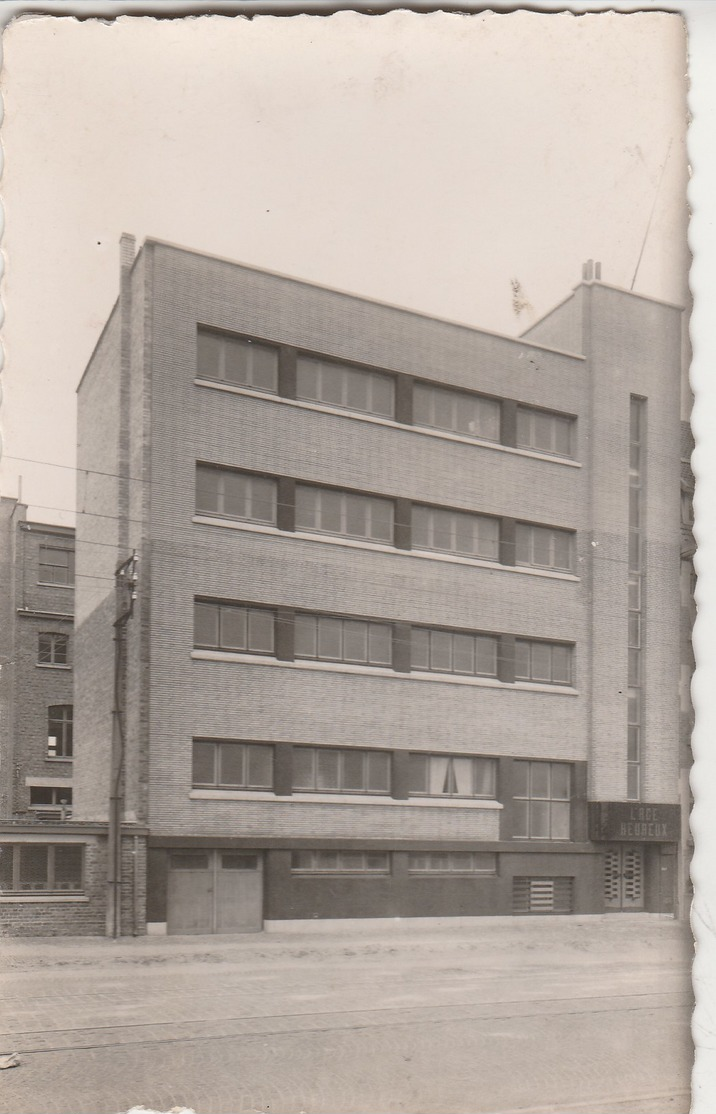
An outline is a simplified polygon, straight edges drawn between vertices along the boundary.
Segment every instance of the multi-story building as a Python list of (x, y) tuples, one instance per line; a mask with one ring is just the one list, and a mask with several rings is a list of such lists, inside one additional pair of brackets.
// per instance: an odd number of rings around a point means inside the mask
[[(147, 927), (153, 932), (230, 932), (337, 918), (676, 910), (679, 782), (680, 308), (603, 283), (590, 266), (567, 300), (517, 340), (150, 240), (138, 251), (123, 237), (120, 294), (79, 387), (79, 471), (85, 479), (78, 523), (75, 816), (86, 825), (110, 823), (109, 842), (135, 858), (134, 884), (110, 870), (110, 897), (123, 884), (122, 932), (144, 924), (142, 851), (147, 840)], [(132, 590), (118, 608), (114, 588), (130, 575)]]
[(3, 610), (0, 639), (0, 691), (2, 695), (3, 728), (0, 740), (0, 818), (57, 819), (70, 817), (72, 805), (73, 715), (72, 635), (74, 608), (74, 529), (26, 520), (27, 507), (14, 498), (0, 498), (0, 598)]
[[(0, 802), (0, 931), (23, 935), (102, 930), (106, 868), (97, 858), (100, 827), (71, 823), (73, 786), (73, 698), (74, 531), (66, 527), (27, 520), (27, 507), (15, 498), (0, 497)], [(94, 895), (97, 916), (91, 913), (90, 893)], [(90, 844), (99, 865), (93, 871)]]

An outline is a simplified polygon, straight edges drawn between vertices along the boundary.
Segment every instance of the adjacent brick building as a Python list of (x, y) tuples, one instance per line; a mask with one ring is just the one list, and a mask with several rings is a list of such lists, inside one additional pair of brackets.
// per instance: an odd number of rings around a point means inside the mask
[[(78, 470), (83, 479), (78, 546), (75, 817), (84, 824), (106, 824), (111, 796), (121, 800), (124, 845), (147, 859), (147, 926), (154, 932), (228, 932), (320, 918), (465, 916), (676, 909), (679, 781), (680, 321), (680, 308), (607, 285), (590, 268), (567, 300), (519, 339), (504, 337), (150, 240), (135, 254), (132, 238), (123, 237), (120, 295), (79, 386)], [(116, 573), (134, 555), (138, 572), (133, 613), (117, 624)], [(145, 924), (142, 867), (120, 930)]]
[(0, 498), (0, 576), (0, 598), (3, 611), (0, 653), (3, 726), (1, 746), (0, 817), (58, 818), (72, 814), (73, 706), (72, 641), (74, 602), (74, 530), (64, 527), (28, 521), (25, 506), (13, 498)]

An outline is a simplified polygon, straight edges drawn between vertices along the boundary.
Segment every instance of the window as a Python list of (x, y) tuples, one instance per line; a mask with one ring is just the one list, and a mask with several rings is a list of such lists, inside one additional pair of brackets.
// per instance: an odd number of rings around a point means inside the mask
[(271, 790), (273, 786), (273, 746), (264, 744), (195, 740), (193, 744), (193, 765), (192, 784), (197, 787), (257, 789)]
[(488, 516), (421, 506), (412, 506), (412, 548), (420, 548), (494, 560), (499, 560), (499, 520)]
[(527, 407), (519, 406), (517, 410), (517, 447), (531, 449), (549, 454), (569, 457), (573, 457), (573, 430), (575, 423), (574, 418), (559, 414)]
[(30, 786), (30, 809), (43, 809), (54, 812), (60, 812), (63, 807), (69, 810), (72, 804), (72, 788), (68, 786)]
[(277, 485), (274, 479), (198, 464), (196, 470), (196, 511), (200, 514), (215, 515), (275, 526), (277, 518)]
[(515, 645), (515, 680), (560, 685), (572, 685), (572, 646), (561, 644), (517, 639)]
[(83, 888), (83, 846), (74, 844), (47, 844), (28, 843), (16, 844), (6, 843), (0, 845), (0, 893), (52, 892), (81, 892)]
[(518, 839), (537, 839), (570, 840), (571, 782), (571, 769), (569, 763), (517, 760), (513, 764), (514, 780), (514, 837)]
[(413, 424), (436, 428), (483, 440), (500, 441), (500, 405), (498, 401), (455, 390), (415, 384), (413, 398)]
[(389, 874), (390, 869), (388, 852), (313, 850), (292, 851), (291, 870), (295, 873), (328, 874)]
[(497, 676), (497, 640), (495, 636), (418, 628), (413, 628), (411, 632), (411, 669), (450, 673), (469, 676)]
[(195, 646), (199, 648), (265, 654), (274, 654), (274, 629), (276, 617), (275, 612), (269, 609), (227, 604), (195, 601)]
[(389, 375), (314, 357), (297, 356), (297, 397), (303, 400), (314, 401), (333, 407), (350, 410), (392, 419), (395, 411), (394, 396), (394, 379)]
[(497, 761), (492, 758), (420, 754), (414, 753), (409, 755), (409, 791), (411, 795), (439, 796), (495, 799)]
[(197, 850), (184, 850), (182, 851), (172, 851), (169, 855), (169, 866), (171, 870), (209, 870), (209, 856), (208, 852)]
[(61, 758), (68, 759), (72, 757), (73, 751), (73, 705), (60, 705), (58, 706), (50, 706), (48, 710), (48, 743), (47, 754), (48, 758)]
[(39, 634), (38, 649), (38, 664), (64, 666), (68, 664), (69, 644), (69, 635), (60, 633), (49, 632)]
[(277, 392), (278, 376), (278, 351), (276, 347), (242, 337), (224, 335), (199, 328), (197, 340), (197, 373), (200, 378), (211, 379), (273, 393)]
[(393, 544), (394, 534), (394, 503), (389, 499), (303, 485), (296, 485), (296, 529), (332, 534)]
[(316, 616), (298, 613), (295, 618), (295, 657), (300, 658), (361, 664), (390, 666), (392, 662), (392, 628), (390, 624), (327, 616)]
[(390, 793), (390, 755), (384, 752), (363, 750), (302, 747), (293, 748), (293, 787), (298, 790), (309, 791), (378, 794)]
[(573, 571), (573, 533), (566, 530), (523, 523), (518, 523), (516, 527), (516, 564), (521, 565), (552, 569), (560, 571)]
[(58, 547), (46, 546), (39, 546), (39, 583), (49, 585), (61, 585), (70, 586), (74, 584), (74, 573), (75, 555), (73, 550)]
[(495, 875), (496, 871), (496, 855), (492, 853), (472, 852), (463, 851), (457, 852), (436, 852), (409, 852), (408, 869), (409, 873), (424, 874), (469, 874)]

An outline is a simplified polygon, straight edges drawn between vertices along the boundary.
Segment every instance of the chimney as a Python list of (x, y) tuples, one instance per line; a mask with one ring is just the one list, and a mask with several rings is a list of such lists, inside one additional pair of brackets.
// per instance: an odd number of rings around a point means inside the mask
[(120, 240), (120, 269), (122, 273), (126, 273), (131, 267), (134, 261), (136, 250), (136, 240), (134, 236), (127, 233), (122, 233)]
[(595, 262), (591, 259), (583, 264), (582, 273), (582, 278), (584, 282), (601, 281), (601, 262)]

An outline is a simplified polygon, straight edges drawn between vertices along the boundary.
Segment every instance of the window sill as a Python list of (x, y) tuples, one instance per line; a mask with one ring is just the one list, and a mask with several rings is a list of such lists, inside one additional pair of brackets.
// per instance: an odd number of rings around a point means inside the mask
[(504, 807), (499, 801), (482, 799), (426, 797), (412, 797), (408, 799), (398, 799), (384, 795), (325, 793), (298, 793), (288, 796), (280, 796), (270, 792), (215, 789), (192, 789), (189, 793), (190, 800), (228, 800), (257, 801), (294, 804), (381, 805), (390, 807), (447, 808), (476, 809), (492, 811), (500, 810)]
[(67, 764), (71, 766), (73, 762), (73, 758), (71, 757), (57, 756), (59, 755), (49, 756), (49, 755), (45, 757), (44, 761), (54, 764)]
[(395, 556), (478, 568), (577, 583), (581, 578), (575, 574), (533, 567), (505, 565), (498, 562), (447, 553), (416, 549), (405, 550), (391, 545), (314, 532), (300, 531), (284, 531), (272, 526), (266, 526), (249, 522), (212, 516), (194, 514), (191, 520), (195, 524), (212, 526), (222, 529), (237, 530), (341, 547), (388, 554)]
[(48, 903), (57, 904), (74, 902), (77, 903), (86, 903), (90, 900), (85, 894), (59, 894), (53, 893), (41, 894), (36, 892), (31, 894), (22, 892), (12, 894), (3, 893), (0, 897), (0, 904), (11, 904), (22, 903), (27, 904)]
[(578, 691), (572, 687), (524, 682), (502, 682), (494, 678), (462, 676), (418, 671), (403, 673), (386, 667), (353, 665), (343, 663), (311, 661), (286, 661), (262, 655), (235, 653), (220, 651), (194, 649), (191, 654), (192, 659), (230, 663), (259, 664), (264, 666), (386, 678), (404, 682), (416, 681), (490, 688), (506, 691), (539, 692), (559, 695), (578, 696)]
[(76, 585), (72, 584), (58, 584), (50, 582), (46, 582), (38, 581), (37, 586), (41, 587), (56, 588), (74, 591)]
[(582, 467), (581, 462), (566, 458), (501, 444), (496, 442), (465, 437), (458, 434), (415, 425), (406, 425), (393, 420), (301, 400), (297, 400), (200, 378), (195, 378), (194, 383), (198, 386), (227, 393), (251, 397), (294, 408), (312, 411), (419, 435), (505, 453), (578, 469)]
[(68, 665), (48, 663), (40, 663), (36, 663), (36, 667), (40, 669), (46, 669), (64, 671), (71, 671), (72, 666)]

